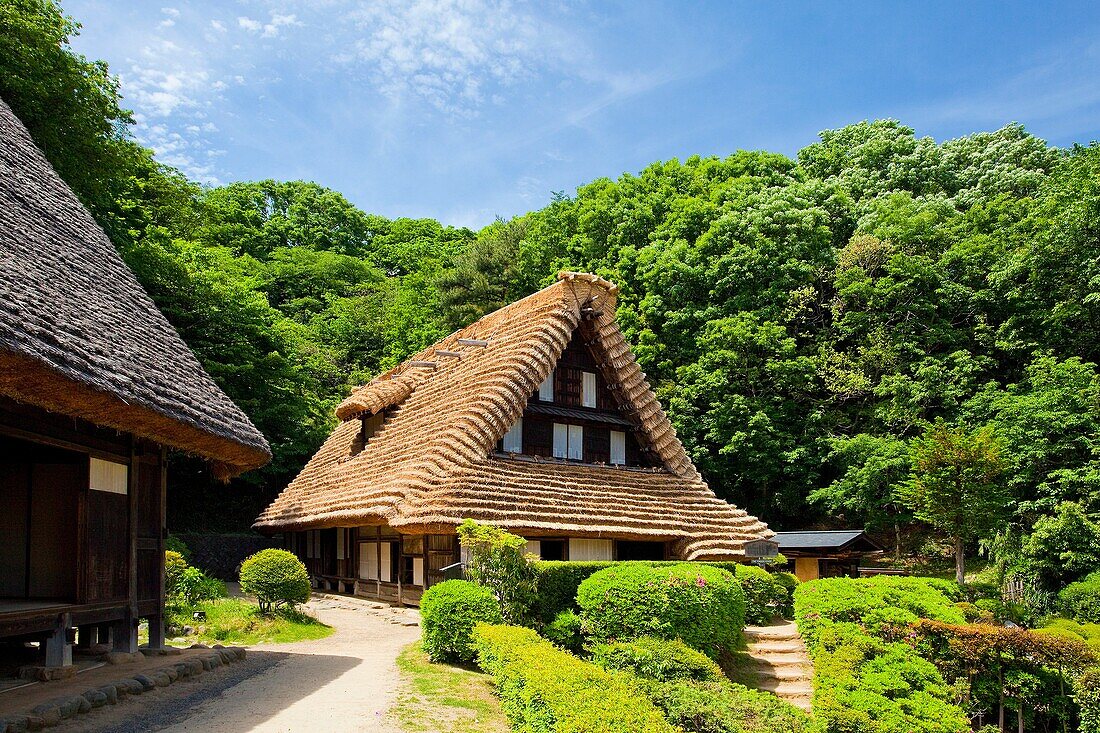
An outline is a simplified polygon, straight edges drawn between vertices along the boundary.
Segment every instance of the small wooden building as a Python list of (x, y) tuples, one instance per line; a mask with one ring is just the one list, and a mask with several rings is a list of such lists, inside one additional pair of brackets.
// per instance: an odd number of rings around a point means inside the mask
[(779, 545), (779, 550), (793, 565), (793, 572), (803, 582), (824, 577), (859, 577), (859, 566), (864, 558), (881, 554), (882, 548), (868, 537), (863, 530), (802, 530), (777, 532), (774, 539)]
[(773, 536), (764, 523), (716, 497), (695, 469), (634, 358), (615, 320), (617, 286), (592, 274), (562, 273), (554, 285), (486, 316), (356, 390), (337, 409), (340, 425), (307, 466), (255, 522), (261, 531), (286, 533), (289, 548), (303, 558), (319, 585), (384, 600), (416, 603), (423, 589), (442, 579), (442, 570), (460, 559), (454, 528), (465, 518), (491, 523), (528, 538), (530, 550), (545, 559), (594, 560), (632, 559), (743, 560), (745, 543)]
[(0, 100), (0, 642), (43, 640), (46, 668), (69, 665), (76, 628), (81, 641), (111, 641), (117, 650), (135, 650), (139, 618), (149, 619), (151, 644), (162, 643), (166, 451), (173, 448), (208, 458), (218, 476), (228, 477), (265, 464), (271, 457), (266, 441), (240, 410), (221, 392), (136, 280), (98, 225), (45, 159), (11, 109)]

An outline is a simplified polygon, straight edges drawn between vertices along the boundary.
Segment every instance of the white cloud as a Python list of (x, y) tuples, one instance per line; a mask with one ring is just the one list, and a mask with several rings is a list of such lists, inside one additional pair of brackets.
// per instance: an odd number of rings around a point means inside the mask
[(216, 20), (211, 20), (210, 27), (215, 31), (219, 33), (225, 33), (227, 29), (226, 28), (225, 24), (220, 21)]
[(171, 7), (161, 7), (161, 13), (166, 16), (164, 19), (159, 22), (158, 27), (164, 29), (169, 28), (175, 25), (176, 19), (180, 16), (180, 12), (178, 9)]
[(210, 69), (204, 47), (190, 47), (184, 37), (178, 42), (154, 35), (140, 49), (127, 70), (120, 74), (123, 93), (126, 103), (134, 109), (137, 126), (134, 133), (142, 143), (152, 148), (161, 162), (178, 168), (191, 178), (204, 183), (215, 184), (219, 181), (215, 166), (205, 151), (214, 147), (209, 137), (218, 128), (204, 120), (208, 110), (216, 103), (228, 85)]
[(364, 5), (349, 15), (363, 35), (354, 42), (352, 52), (338, 55), (336, 60), (351, 65), (363, 65), (374, 86), (390, 98), (418, 97), (446, 113), (471, 114), (487, 95), (496, 105), (503, 101), (501, 95), (488, 91), (494, 86), (511, 85), (538, 74), (547, 62), (556, 63), (561, 57), (555, 30), (529, 13), (505, 0), (383, 0)]
[(281, 30), (291, 26), (300, 25), (295, 14), (283, 14), (274, 11), (270, 17), (270, 21), (266, 23), (246, 16), (237, 17), (238, 26), (251, 33), (259, 33), (264, 38), (278, 38)]

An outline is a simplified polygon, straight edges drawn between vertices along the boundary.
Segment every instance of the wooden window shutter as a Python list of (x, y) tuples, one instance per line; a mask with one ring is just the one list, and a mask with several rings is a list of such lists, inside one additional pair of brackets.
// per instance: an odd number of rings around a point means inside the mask
[(566, 458), (568, 455), (568, 430), (569, 426), (561, 423), (554, 423), (553, 428), (553, 456), (556, 458)]
[(523, 420), (521, 417), (508, 431), (504, 436), (503, 441), (503, 448), (504, 452), (513, 453), (523, 453)]
[(610, 463), (614, 465), (626, 465), (626, 434), (621, 431), (616, 431), (612, 430), (610, 433)]
[(586, 371), (582, 373), (582, 406), (594, 408), (597, 406), (597, 396), (596, 373)]

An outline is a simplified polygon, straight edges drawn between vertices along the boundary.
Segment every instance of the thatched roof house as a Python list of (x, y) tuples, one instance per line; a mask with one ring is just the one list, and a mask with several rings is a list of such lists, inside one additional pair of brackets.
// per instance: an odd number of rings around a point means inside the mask
[(225, 474), (235, 474), (265, 464), (271, 456), (266, 441), (237, 406), (216, 385), (139, 284), (99, 226), (47, 162), (11, 110), (0, 101), (0, 238), (0, 393), (54, 412), (80, 417), (214, 460)]
[[(527, 537), (543, 556), (589, 559), (648, 556), (690, 559), (744, 559), (744, 543), (773, 535), (764, 523), (715, 496), (695, 469), (634, 358), (615, 320), (617, 286), (592, 274), (562, 273), (554, 285), (486, 316), (356, 390), (337, 409), (340, 425), (306, 467), (256, 521), (259, 530), (286, 531), (370, 527), (371, 542), (395, 537), (448, 536), (465, 517), (491, 523)], [(315, 563), (319, 575), (359, 581), (350, 544), (356, 539), (342, 533), (326, 545), (325, 532), (306, 535), (304, 555)], [(427, 559), (428, 584), (451, 544), (429, 539), (442, 555), (433, 562), (430, 550), (413, 551), (411, 567)], [(377, 564), (386, 564), (381, 554), (409, 554), (395, 546), (378, 555)], [(422, 586), (423, 570), (406, 575)], [(366, 572), (379, 573), (373, 562)]]
[[(69, 649), (65, 626), (86, 626), (90, 633), (114, 625), (112, 640), (121, 648), (135, 644), (138, 616), (159, 620), (163, 609), (163, 565), (165, 450), (178, 449), (207, 458), (224, 478), (262, 465), (270, 459), (268, 444), (240, 409), (219, 389), (137, 281), (99, 226), (46, 160), (10, 108), (0, 100), (0, 637), (49, 635), (49, 666), (63, 666)], [(159, 624), (151, 622), (151, 636), (156, 642)]]

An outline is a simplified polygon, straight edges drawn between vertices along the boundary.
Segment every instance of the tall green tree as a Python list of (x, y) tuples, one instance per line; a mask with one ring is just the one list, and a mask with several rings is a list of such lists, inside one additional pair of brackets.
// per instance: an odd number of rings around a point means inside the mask
[(900, 500), (914, 512), (915, 517), (943, 531), (953, 542), (957, 583), (965, 583), (965, 553), (967, 544), (987, 535), (999, 525), (1008, 514), (1010, 498), (1000, 478), (1005, 467), (1000, 444), (991, 427), (970, 430), (960, 427), (951, 427), (939, 419), (929, 427), (922, 436), (913, 442), (911, 479), (899, 490)]

